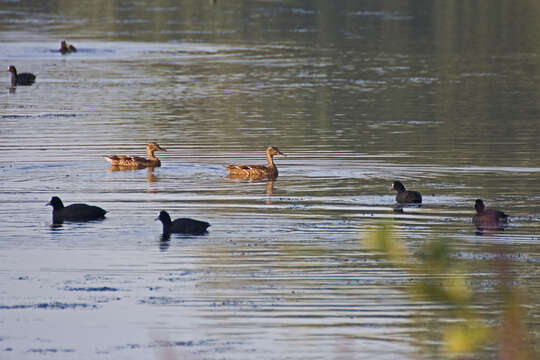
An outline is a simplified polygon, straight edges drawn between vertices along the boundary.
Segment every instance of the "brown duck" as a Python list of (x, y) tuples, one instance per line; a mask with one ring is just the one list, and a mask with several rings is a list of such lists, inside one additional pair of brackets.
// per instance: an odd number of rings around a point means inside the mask
[(61, 42), (61, 46), (59, 50), (60, 53), (64, 55), (67, 54), (74, 52), (77, 52), (77, 50), (73, 45), (69, 44), (64, 40), (62, 41)]
[(105, 156), (105, 159), (110, 162), (113, 166), (131, 168), (158, 167), (162, 165), (161, 164), (160, 160), (154, 156), (154, 151), (166, 151), (166, 149), (162, 148), (155, 142), (149, 142), (146, 147), (147, 156), (148, 158), (139, 157), (135, 156), (117, 155)]
[(232, 165), (226, 166), (227, 171), (229, 171), (229, 177), (237, 177), (254, 179), (265, 178), (273, 179), (277, 178), (278, 174), (278, 170), (273, 160), (273, 155), (278, 155), (287, 156), (279, 151), (278, 147), (271, 147), (266, 148), (266, 155), (268, 166), (262, 165)]

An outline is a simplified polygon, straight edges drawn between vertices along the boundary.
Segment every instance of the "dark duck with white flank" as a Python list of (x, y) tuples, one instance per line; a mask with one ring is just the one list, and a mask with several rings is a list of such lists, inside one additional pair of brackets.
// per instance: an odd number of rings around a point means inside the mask
[(230, 177), (236, 177), (254, 179), (259, 179), (264, 178), (273, 179), (277, 178), (278, 174), (278, 170), (273, 160), (273, 156), (277, 155), (286, 156), (276, 147), (271, 146), (266, 149), (266, 155), (268, 166), (262, 165), (233, 165), (225, 166), (228, 172)]
[(163, 225), (163, 234), (166, 235), (173, 233), (179, 233), (195, 235), (201, 235), (206, 233), (207, 229), (210, 225), (208, 222), (201, 221), (188, 218), (181, 218), (171, 221), (171, 216), (165, 211), (163, 209), (155, 220), (160, 220)]
[(88, 221), (101, 219), (105, 218), (107, 211), (99, 207), (78, 203), (65, 206), (59, 197), (53, 196), (50, 201), (46, 205), (52, 206), (53, 210), (53, 222), (56, 223), (66, 221)]
[(11, 65), (7, 68), (7, 70), (6, 71), (11, 73), (11, 86), (14, 87), (18, 85), (32, 85), (35, 81), (36, 77), (34, 74), (30, 73), (17, 73), (15, 66)]
[(422, 203), (422, 197), (419, 192), (410, 190), (406, 190), (404, 185), (400, 181), (395, 181), (392, 185), (392, 189), (397, 191), (396, 200), (397, 202), (402, 204), (413, 203), (418, 203), (416, 204)]
[(67, 43), (67, 41), (63, 40), (62, 42), (61, 40), (61, 45), (59, 51), (62, 55), (65, 55), (73, 52), (77, 52), (77, 49), (72, 45)]
[(479, 230), (499, 230), (503, 228), (508, 222), (508, 215), (501, 211), (489, 208), (486, 208), (482, 200), (478, 198), (475, 202), (475, 206), (476, 214), (473, 218), (473, 222)]
[(129, 168), (139, 168), (137, 169), (148, 167), (161, 167), (161, 162), (154, 154), (155, 151), (166, 151), (166, 149), (162, 148), (155, 142), (149, 142), (146, 147), (147, 157), (149, 158), (137, 157), (139, 156), (116, 155), (105, 156), (105, 159), (110, 162), (112, 166)]

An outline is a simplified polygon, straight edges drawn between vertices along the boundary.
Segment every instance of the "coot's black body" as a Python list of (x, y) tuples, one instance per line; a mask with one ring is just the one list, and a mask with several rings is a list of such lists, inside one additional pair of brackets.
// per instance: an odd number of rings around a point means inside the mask
[(173, 233), (179, 233), (195, 235), (201, 235), (207, 233), (207, 228), (211, 225), (206, 222), (192, 219), (188, 218), (181, 218), (171, 221), (170, 215), (165, 211), (160, 211), (159, 216), (154, 220), (160, 220), (163, 225), (163, 234), (167, 235)]
[(35, 81), (36, 77), (34, 74), (30, 73), (17, 73), (15, 66), (11, 65), (10, 65), (6, 71), (10, 72), (11, 74), (11, 86), (14, 87), (18, 85), (32, 85)]
[(404, 185), (400, 182), (399, 181), (395, 181), (392, 186), (392, 189), (397, 191), (396, 200), (397, 202), (402, 204), (411, 203), (422, 203), (422, 197), (420, 193), (416, 191), (406, 190)]
[(105, 218), (107, 211), (99, 207), (85, 204), (72, 204), (68, 206), (64, 206), (60, 198), (56, 196), (51, 198), (50, 202), (45, 205), (53, 206), (53, 222), (57, 223), (65, 221), (88, 221), (101, 219)]

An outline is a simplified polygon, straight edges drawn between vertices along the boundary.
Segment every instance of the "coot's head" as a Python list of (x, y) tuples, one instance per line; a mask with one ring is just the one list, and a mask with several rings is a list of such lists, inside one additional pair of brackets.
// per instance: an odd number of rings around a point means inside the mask
[(10, 72), (14, 74), (17, 74), (17, 70), (16, 70), (15, 66), (11, 65), (6, 69), (6, 72)]
[(475, 208), (478, 214), (479, 213), (485, 210), (485, 206), (482, 200), (481, 199), (477, 199), (475, 202)]
[(391, 189), (398, 191), (398, 192), (406, 190), (403, 184), (399, 181), (394, 181), (392, 185)]
[(154, 220), (158, 221), (157, 220), (161, 221), (164, 225), (167, 225), (172, 223), (170, 216), (166, 211), (162, 210), (159, 214), (157, 218)]
[(278, 155), (287, 156), (281, 152), (277, 147), (270, 146), (266, 149), (266, 153), (271, 156)]
[(50, 201), (45, 205), (48, 206), (52, 206), (54, 210), (59, 210), (63, 208), (64, 206), (60, 198), (56, 196), (53, 196)]
[(147, 149), (151, 151), (163, 151), (167, 152), (165, 151), (167, 150), (161, 147), (155, 142), (149, 142), (147, 145)]

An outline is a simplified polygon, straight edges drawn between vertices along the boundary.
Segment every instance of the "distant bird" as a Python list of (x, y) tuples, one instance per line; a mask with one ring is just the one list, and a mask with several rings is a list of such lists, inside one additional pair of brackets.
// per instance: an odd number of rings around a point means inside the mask
[(73, 52), (77, 52), (77, 50), (73, 45), (69, 44), (64, 40), (62, 41), (61, 42), (61, 46), (59, 50), (60, 53), (64, 55)]
[(278, 155), (287, 156), (278, 150), (280, 149), (276, 147), (269, 146), (266, 150), (266, 155), (268, 166), (262, 165), (233, 165), (225, 166), (229, 174), (230, 177), (237, 177), (255, 179), (266, 178), (273, 179), (277, 178), (278, 174), (278, 170), (273, 160), (273, 155)]
[(473, 222), (479, 230), (493, 230), (502, 229), (508, 222), (508, 215), (503, 212), (494, 209), (486, 208), (482, 200), (478, 198), (475, 202), (476, 216), (475, 214), (473, 218)]
[(188, 218), (181, 218), (171, 221), (171, 216), (165, 211), (163, 209), (155, 220), (160, 220), (163, 225), (163, 234), (167, 235), (173, 233), (181, 233), (195, 235), (200, 235), (205, 234), (210, 224), (206, 222), (192, 219)]
[(36, 77), (34, 74), (30, 73), (20, 73), (18, 74), (16, 69), (15, 66), (11, 65), (7, 68), (6, 72), (11, 72), (11, 86), (14, 87), (18, 85), (32, 85), (35, 81)]
[(45, 205), (49, 205), (53, 207), (53, 222), (56, 223), (66, 221), (85, 221), (96, 220), (105, 218), (107, 211), (101, 208), (96, 206), (92, 206), (85, 204), (72, 204), (68, 206), (64, 207), (63, 203), (59, 197), (53, 196), (50, 201)]
[(394, 181), (392, 185), (392, 189), (397, 191), (396, 200), (399, 203), (421, 203), (422, 201), (422, 197), (420, 193), (416, 191), (406, 190), (404, 185), (400, 182), (398, 181)]
[(162, 148), (155, 142), (149, 142), (146, 147), (146, 149), (148, 160), (142, 157), (121, 155), (117, 155), (105, 156), (105, 159), (110, 162), (113, 166), (131, 168), (135, 168), (139, 169), (147, 167), (160, 167), (161, 163), (159, 159), (153, 155), (155, 151), (166, 151), (166, 149)]

